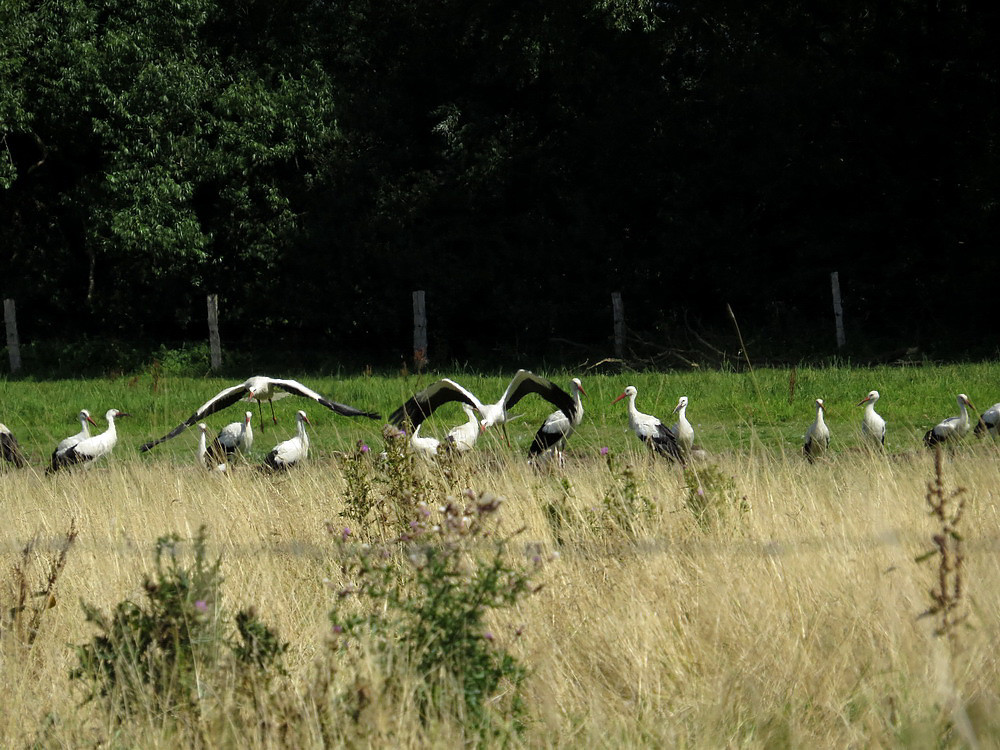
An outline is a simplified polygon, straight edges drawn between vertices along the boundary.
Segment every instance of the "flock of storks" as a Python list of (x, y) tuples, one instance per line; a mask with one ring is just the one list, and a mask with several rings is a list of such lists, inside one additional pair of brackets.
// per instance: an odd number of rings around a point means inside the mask
[[(578, 377), (570, 381), (570, 394), (546, 378), (519, 369), (498, 401), (486, 404), (452, 379), (440, 379), (417, 393), (391, 414), (387, 421), (405, 437), (409, 429), (409, 444), (415, 453), (430, 458), (442, 450), (462, 452), (472, 450), (480, 434), (492, 426), (499, 426), (507, 443), (506, 423), (514, 418), (508, 411), (529, 394), (537, 394), (556, 408), (537, 430), (527, 454), (531, 460), (555, 457), (562, 466), (565, 443), (583, 420), (582, 395), (587, 395)], [(253, 443), (252, 411), (246, 411), (241, 421), (226, 425), (210, 444), (203, 419), (244, 399), (257, 402), (261, 428), (264, 424), (260, 402), (269, 401), (273, 421), (277, 423), (272, 401), (290, 394), (308, 398), (342, 416), (381, 419), (380, 415), (329, 400), (298, 381), (255, 376), (240, 384), (222, 390), (166, 435), (140, 446), (143, 453), (199, 423), (198, 461), (213, 472), (227, 472), (234, 454), (248, 454)], [(673, 411), (678, 419), (670, 428), (654, 416), (640, 412), (636, 407), (637, 389), (630, 384), (613, 403), (627, 398), (629, 427), (655, 453), (684, 464), (695, 453), (694, 430), (686, 415), (688, 398), (682, 395)], [(109, 454), (117, 443), (115, 420), (130, 415), (115, 408), (106, 411), (107, 430), (91, 436), (89, 426), (96, 424), (87, 410), (78, 412), (82, 431), (59, 442), (52, 454), (46, 474), (77, 465), (88, 465)], [(305, 411), (299, 410), (296, 416), (297, 435), (276, 445), (266, 456), (260, 468), (265, 471), (283, 471), (301, 462), (308, 456), (309, 440), (306, 425), (310, 423)], [(960, 440), (972, 430), (968, 409), (974, 408), (965, 393), (957, 395), (959, 414), (941, 421), (925, 434), (924, 441), (928, 447)], [(452, 402), (460, 403), (468, 419), (450, 430), (444, 441), (419, 434), (423, 422), (441, 405)], [(804, 438), (803, 453), (811, 463), (824, 454), (830, 447), (830, 431), (824, 420), (825, 406), (823, 399), (815, 399), (816, 415)], [(874, 410), (880, 394), (873, 390), (858, 405), (865, 405), (861, 432), (870, 447), (884, 448), (887, 422)], [(10, 429), (0, 423), (0, 457), (19, 468), (28, 463)], [(997, 436), (1000, 425), (1000, 402), (983, 412), (975, 427), (975, 433)]]

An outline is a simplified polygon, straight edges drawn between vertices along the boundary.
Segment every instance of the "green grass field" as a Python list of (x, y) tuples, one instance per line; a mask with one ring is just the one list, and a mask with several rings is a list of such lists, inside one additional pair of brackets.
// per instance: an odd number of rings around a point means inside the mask
[[(627, 431), (626, 403), (610, 404), (629, 383), (639, 389), (638, 408), (672, 424), (672, 409), (681, 394), (691, 398), (688, 415), (696, 430), (697, 442), (711, 453), (759, 448), (780, 453), (799, 451), (804, 432), (814, 417), (813, 399), (824, 397), (835, 450), (851, 450), (858, 445), (862, 408), (855, 405), (872, 389), (880, 390), (878, 410), (888, 422), (887, 449), (893, 453), (920, 449), (923, 433), (941, 419), (957, 413), (956, 394), (964, 391), (978, 408), (985, 409), (1000, 398), (997, 362), (909, 368), (836, 368), (756, 371), (752, 374), (711, 371), (659, 374), (583, 375), (586, 417), (570, 447), (584, 453), (606, 445), (620, 450), (635, 440)], [(214, 378), (183, 378), (140, 375), (109, 380), (51, 381), (0, 381), (0, 418), (39, 462), (49, 454), (58, 440), (77, 431), (76, 412), (87, 407), (103, 430), (103, 412), (116, 407), (133, 415), (120, 424), (119, 456), (128, 457), (145, 441), (165, 434), (221, 389), (240, 381)], [(486, 401), (497, 399), (511, 374), (488, 377), (444, 373), (409, 377), (302, 377), (297, 378), (332, 399), (387, 415), (412, 394), (438, 377), (452, 376)], [(256, 435), (256, 452), (265, 452), (277, 441), (293, 435), (295, 409), (306, 408), (313, 423), (313, 448), (318, 454), (350, 448), (356, 440), (380, 441), (380, 423), (342, 418), (306, 400), (290, 397), (274, 402), (280, 424)], [(511, 424), (510, 435), (518, 453), (525, 453), (535, 431), (552, 407), (536, 397), (517, 405), (522, 417)], [(195, 450), (197, 432), (192, 429), (145, 457), (150, 460), (167, 456), (182, 462)], [(422, 433), (441, 435), (464, 418), (457, 405), (447, 405), (432, 416)], [(241, 407), (235, 406), (206, 419), (211, 433), (240, 417)], [(567, 388), (569, 378), (580, 373), (545, 373)]]
[[(579, 374), (587, 391), (585, 422), (570, 441), (565, 469), (531, 467), (523, 454), (550, 405), (526, 398), (512, 427), (510, 450), (492, 433), (464, 460), (382, 466), (373, 457), (383, 443), (381, 422), (345, 419), (292, 396), (274, 403), (280, 423), (256, 438), (253, 461), (293, 432), (293, 413), (304, 405), (313, 420), (311, 461), (284, 476), (269, 477), (237, 465), (230, 476), (211, 475), (195, 463), (196, 429), (141, 455), (138, 445), (167, 431), (232, 380), (188, 378), (0, 382), (0, 419), (17, 434), (37, 470), (0, 470), (3, 570), (0, 574), (0, 747), (453, 747), (461, 745), (532, 747), (1000, 747), (999, 630), (1000, 451), (992, 441), (971, 438), (941, 461), (947, 507), (966, 505), (951, 534), (928, 511), (928, 482), (935, 477), (934, 455), (920, 444), (927, 427), (956, 411), (955, 394), (965, 392), (979, 409), (993, 404), (996, 363), (908, 369), (805, 369), (782, 371), (606, 375), (546, 372), (559, 382)], [(81, 601), (109, 614), (121, 601), (145, 602), (156, 539), (171, 532), (188, 539), (206, 527), (209, 557), (221, 559), (221, 585), (214, 599), (200, 594), (183, 613), (194, 623), (207, 612), (252, 607), (288, 644), (283, 671), (249, 678), (229, 661), (198, 658), (191, 702), (177, 701), (178, 684), (149, 683), (126, 699), (127, 674), (121, 672), (107, 695), (86, 701), (85, 684), (68, 676), (79, 662), (74, 647), (92, 642), (99, 629), (84, 617)], [(437, 594), (422, 601), (417, 618), (442, 617), (449, 634), (413, 651), (390, 625), (348, 638), (332, 626), (331, 611), (365, 618), (394, 611), (388, 599), (344, 598), (364, 580), (348, 563), (351, 550), (379, 549), (424, 521), (445, 529), (445, 504), (473, 505), (466, 492), (501, 496), (496, 534), (449, 542), (438, 547), (411, 541), (385, 557), (393, 583), (412, 596), (431, 549), (456, 549), (455, 570), (429, 583)], [(688, 415), (708, 456), (688, 470), (650, 456), (628, 431), (624, 403), (610, 404), (629, 383), (639, 388), (638, 408), (667, 420), (679, 395), (691, 398)], [(111, 406), (128, 412), (115, 453), (91, 469), (41, 475), (55, 441), (78, 430), (74, 414), (85, 406), (98, 418)], [(335, 378), (291, 375), (333, 399), (387, 414), (435, 376)], [(480, 591), (496, 540), (509, 537), (503, 563), (529, 571), (531, 587), (472, 622), (473, 644), (461, 641), (458, 606), (491, 598)], [(961, 542), (961, 590), (949, 600), (964, 622), (937, 636), (940, 616), (925, 617), (941, 572), (938, 559), (916, 560), (934, 547), (934, 537)], [(442, 678), (455, 658), (474, 681), (482, 653), (506, 654), (527, 670), (522, 684), (508, 671), (481, 701), (463, 702), (463, 688)], [(873, 388), (883, 393), (878, 409), (888, 421), (888, 455), (859, 450), (860, 399)], [(812, 466), (799, 454), (815, 396), (825, 398), (835, 451)], [(484, 399), (497, 398), (510, 375), (479, 376), (453, 375)], [(79, 532), (45, 602), (54, 557), (71, 523)], [(424, 431), (440, 436), (463, 416), (451, 405), (433, 416)], [(241, 405), (207, 419), (213, 430), (240, 417)], [(433, 669), (420, 666), (428, 653), (444, 655)], [(221, 642), (199, 629), (200, 648)], [(358, 440), (373, 446), (368, 456), (352, 452)], [(494, 724), (477, 720), (478, 705)]]

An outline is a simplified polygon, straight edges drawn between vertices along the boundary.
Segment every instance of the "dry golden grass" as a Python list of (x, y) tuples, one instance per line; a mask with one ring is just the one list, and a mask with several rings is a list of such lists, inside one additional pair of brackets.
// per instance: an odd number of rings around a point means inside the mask
[[(532, 672), (526, 687), (527, 727), (518, 742), (530, 747), (768, 747), (931, 746), (1000, 743), (997, 642), (1000, 607), (998, 455), (984, 447), (945, 462), (945, 485), (966, 487), (966, 609), (971, 627), (960, 632), (954, 652), (918, 614), (928, 608), (935, 563), (914, 563), (935, 530), (924, 499), (934, 463), (929, 453), (894, 460), (852, 453), (814, 466), (756, 451), (712, 458), (749, 504), (748, 512), (734, 510), (706, 528), (696, 523), (686, 504), (680, 468), (629, 454), (653, 512), (633, 517), (628, 530), (607, 524), (603, 498), (613, 483), (604, 461), (572, 457), (562, 474), (537, 471), (518, 458), (482, 457), (468, 472), (470, 486), (506, 497), (500, 516), (508, 531), (524, 526), (516, 544), (561, 553), (536, 579), (544, 588), (492, 622), (498, 645), (511, 649)], [(15, 563), (26, 540), (39, 536), (37, 575), (73, 519), (80, 533), (31, 651), (0, 637), (4, 698), (0, 705), (0, 745), (175, 746), (179, 735), (154, 721), (115, 727), (66, 676), (76, 661), (71, 646), (94, 637), (78, 605), (82, 599), (107, 611), (125, 597), (141, 601), (143, 576), (151, 573), (154, 540), (171, 531), (190, 538), (202, 523), (208, 527), (211, 553), (221, 555), (226, 603), (233, 609), (250, 604), (292, 644), (286, 660), (289, 675), (275, 683), (272, 698), (258, 708), (256, 732), (223, 695), (194, 736), (213, 746), (456, 746), (466, 740), (458, 723), (444, 719), (422, 727), (402, 685), (389, 690), (376, 662), (361, 655), (349, 665), (330, 655), (328, 611), (341, 579), (327, 521), (340, 526), (345, 483), (333, 459), (320, 459), (287, 476), (268, 478), (248, 469), (220, 478), (191, 467), (123, 462), (48, 478), (25, 473), (1, 474), (4, 569)], [(323, 708), (350, 687), (365, 704), (355, 722), (343, 714), (331, 728)], [(557, 545), (546, 506), (562, 507), (561, 545)]]

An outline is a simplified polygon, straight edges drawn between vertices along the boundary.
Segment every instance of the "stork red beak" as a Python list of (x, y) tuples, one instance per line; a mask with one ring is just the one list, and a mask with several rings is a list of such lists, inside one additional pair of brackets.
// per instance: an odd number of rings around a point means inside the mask
[(868, 397), (865, 398), (856, 405), (862, 405), (868, 402), (871, 399)]
[(133, 416), (129, 413), (118, 411), (116, 415), (116, 417), (130, 417)]
[(612, 404), (616, 403), (626, 397), (627, 393), (623, 393), (613, 401)]
[(582, 385), (578, 385), (577, 387), (580, 392), (584, 395), (588, 395), (584, 388), (583, 389)]
[(95, 426), (97, 426), (97, 423), (88, 415), (86, 418), (87, 421), (91, 424)]

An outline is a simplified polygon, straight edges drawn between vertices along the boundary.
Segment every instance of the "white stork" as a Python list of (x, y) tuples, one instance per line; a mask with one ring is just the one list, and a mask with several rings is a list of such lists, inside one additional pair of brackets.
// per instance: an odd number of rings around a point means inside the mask
[(198, 461), (211, 471), (223, 473), (227, 472), (228, 468), (227, 464), (224, 460), (220, 461), (217, 454), (209, 452), (207, 445), (207, 426), (204, 422), (197, 425), (199, 430)]
[(982, 412), (973, 431), (977, 437), (982, 437), (985, 433), (995, 438), (1000, 434), (1000, 403), (995, 403), (993, 406)]
[(568, 438), (581, 423), (584, 411), (580, 394), (587, 395), (579, 378), (572, 378), (571, 383), (571, 389), (573, 393), (574, 407), (571, 417), (561, 410), (557, 410), (548, 416), (536, 433), (528, 452), (529, 458), (544, 454), (550, 451), (556, 455), (560, 466), (564, 464), (563, 451)]
[(886, 422), (875, 410), (875, 405), (881, 396), (877, 390), (872, 390), (857, 406), (866, 405), (862, 421), (862, 436), (870, 443), (884, 448), (886, 430)]
[(233, 422), (228, 424), (220, 430), (210, 450), (221, 460), (227, 460), (232, 454), (239, 452), (245, 455), (249, 453), (252, 447), (254, 437), (252, 427), (252, 411), (246, 411), (243, 422)]
[(688, 396), (681, 396), (673, 411), (678, 414), (678, 421), (669, 429), (677, 440), (678, 446), (685, 455), (689, 455), (693, 447), (695, 434), (693, 427), (686, 417), (686, 409), (688, 405)]
[(637, 389), (630, 385), (625, 390), (612, 404), (628, 397), (629, 401), (628, 405), (629, 425), (637, 437), (657, 453), (665, 455), (674, 460), (683, 462), (683, 458), (675, 436), (670, 431), (657, 417), (639, 412), (635, 405), (637, 394)]
[(116, 418), (127, 417), (132, 415), (116, 409), (109, 409), (105, 415), (108, 425), (105, 431), (97, 435), (82, 440), (54, 459), (52, 465), (45, 472), (49, 473), (77, 464), (91, 464), (100, 458), (110, 453), (117, 443)]
[(81, 424), (81, 431), (60, 441), (51, 456), (50, 471), (55, 471), (59, 460), (68, 450), (82, 441), (90, 437), (89, 425), (96, 425), (88, 410), (84, 409), (77, 414)]
[(416, 394), (390, 415), (389, 422), (397, 427), (408, 421), (416, 428), (437, 408), (445, 403), (456, 401), (467, 403), (480, 413), (482, 430), (498, 424), (502, 427), (506, 439), (506, 422), (511, 419), (508, 410), (512, 408), (523, 398), (532, 393), (537, 394), (561, 410), (571, 419), (575, 404), (574, 399), (550, 380), (522, 369), (515, 374), (498, 402), (485, 404), (468, 390), (450, 379), (443, 379), (435, 382)]
[(818, 398), (815, 400), (816, 412), (816, 419), (809, 427), (804, 437), (803, 454), (811, 464), (817, 458), (824, 454), (829, 448), (831, 436), (824, 417), (825, 407), (823, 399)]
[(439, 440), (433, 437), (424, 437), (419, 434), (422, 425), (418, 425), (414, 430), (410, 439), (410, 446), (417, 454), (425, 458), (430, 459), (437, 455), (438, 450), (441, 444)]
[(927, 447), (933, 447), (939, 443), (956, 442), (967, 435), (971, 427), (967, 408), (974, 408), (966, 394), (957, 394), (957, 401), (960, 411), (958, 416), (949, 417), (941, 421), (924, 435), (924, 442)]
[[(260, 413), (260, 401), (271, 402), (272, 418), (276, 424), (273, 407), (273, 400), (291, 394), (311, 399), (336, 413), (350, 417), (363, 416), (372, 419), (380, 419), (380, 415), (360, 410), (350, 406), (331, 401), (295, 380), (277, 379), (261, 376), (254, 376), (243, 383), (224, 389), (204, 404), (186, 420), (164, 436), (141, 446), (140, 451), (145, 452), (159, 444), (176, 436), (203, 418), (236, 403), (243, 397), (257, 401)], [(261, 415), (261, 429), (263, 429), (262, 413)]]
[(311, 424), (304, 410), (299, 410), (296, 415), (297, 427), (297, 432), (296, 436), (275, 446), (265, 458), (263, 466), (264, 470), (279, 471), (286, 470), (307, 458), (309, 447), (309, 440), (305, 425)]
[(0, 454), (4, 461), (12, 464), (17, 468), (22, 468), (28, 464), (26, 460), (16, 438), (6, 425), (0, 422)]
[(467, 418), (466, 422), (452, 428), (447, 434), (446, 439), (448, 448), (457, 452), (466, 452), (473, 449), (481, 431), (480, 425), (474, 409), (466, 403), (460, 403)]

